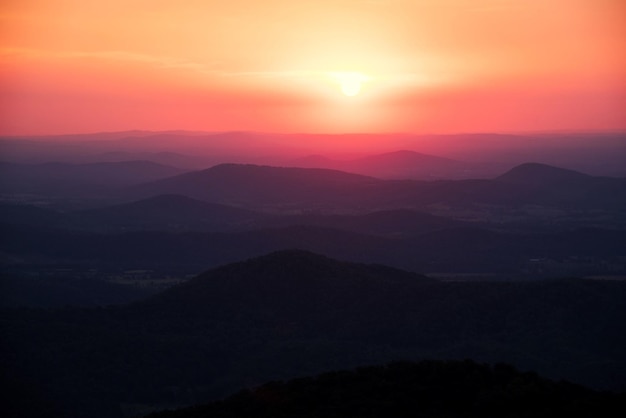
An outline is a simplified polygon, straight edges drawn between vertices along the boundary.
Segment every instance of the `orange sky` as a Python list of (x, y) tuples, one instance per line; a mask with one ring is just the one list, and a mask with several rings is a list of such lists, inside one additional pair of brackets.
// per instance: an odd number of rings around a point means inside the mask
[[(3, 0), (0, 5), (0, 134), (47, 134), (141, 129), (248, 130), (279, 132), (446, 132), (626, 129), (626, 2), (620, 0), (219, 0)], [(342, 74), (357, 73), (363, 78), (360, 93), (352, 98), (341, 92)]]

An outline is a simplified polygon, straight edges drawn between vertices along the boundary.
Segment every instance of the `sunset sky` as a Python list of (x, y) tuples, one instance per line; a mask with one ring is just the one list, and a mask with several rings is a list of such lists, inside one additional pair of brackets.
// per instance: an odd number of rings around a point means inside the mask
[(620, 0), (129, 0), (3, 0), (0, 5), (0, 135), (54, 134), (138, 129), (249, 130), (272, 132), (405, 132), (424, 133), (626, 129), (626, 2)]

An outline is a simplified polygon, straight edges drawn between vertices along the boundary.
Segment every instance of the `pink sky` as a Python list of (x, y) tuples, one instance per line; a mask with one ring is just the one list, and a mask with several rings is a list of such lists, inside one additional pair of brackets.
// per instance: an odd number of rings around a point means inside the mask
[[(504, 131), (626, 129), (626, 3), (622, 0), (409, 0), (231, 0), (227, 2), (207, 0), (8, 0), (0, 4), (0, 135), (50, 134), (138, 129), (249, 130), (276, 132), (403, 132), (428, 133)], [(353, 97), (342, 94), (342, 85), (356, 77), (360, 91)]]

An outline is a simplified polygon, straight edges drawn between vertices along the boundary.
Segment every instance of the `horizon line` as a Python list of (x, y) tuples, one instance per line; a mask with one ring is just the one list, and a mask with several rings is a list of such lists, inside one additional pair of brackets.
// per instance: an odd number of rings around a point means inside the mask
[(238, 134), (263, 135), (285, 136), (304, 135), (343, 136), (355, 135), (374, 136), (382, 135), (405, 136), (445, 136), (468, 135), (555, 135), (578, 134), (626, 134), (626, 129), (565, 129), (543, 130), (513, 131), (469, 131), (447, 132), (405, 132), (391, 131), (369, 132), (356, 131), (338, 132), (308, 132), (304, 131), (280, 132), (253, 130), (240, 130), (236, 129), (218, 130), (174, 129), (155, 130), (149, 129), (124, 129), (120, 130), (87, 131), (83, 132), (51, 133), (27, 134), (10, 134), (0, 133), (0, 139), (37, 138), (84, 136), (126, 134), (156, 134), (209, 135)]

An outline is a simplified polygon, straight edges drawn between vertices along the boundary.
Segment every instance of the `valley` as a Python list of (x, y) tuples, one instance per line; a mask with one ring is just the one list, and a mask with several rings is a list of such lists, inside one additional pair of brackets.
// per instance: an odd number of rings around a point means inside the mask
[[(467, 358), (489, 364), (503, 362), (550, 379), (564, 379), (596, 390), (625, 391), (624, 335), (626, 284), (626, 178), (585, 173), (532, 160), (512, 165), (497, 161), (498, 170), (479, 178), (459, 178), (459, 161), (401, 151), (351, 159), (355, 172), (343, 171), (323, 158), (300, 160), (301, 166), (319, 162), (324, 168), (250, 163), (243, 157), (202, 168), (163, 166), (164, 153), (157, 161), (113, 162), (8, 162), (0, 165), (0, 262), (3, 385), (15, 409), (33, 417), (52, 415), (67, 417), (122, 418), (212, 401), (274, 379), (283, 380), (397, 361), (447, 361)], [(148, 137), (115, 140), (117, 144), (140, 144)], [(71, 159), (88, 157), (76, 150)], [(157, 138), (165, 145), (170, 134)], [(427, 159), (429, 168), (415, 165)], [(407, 178), (407, 164), (415, 166)]]

